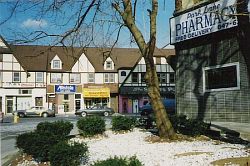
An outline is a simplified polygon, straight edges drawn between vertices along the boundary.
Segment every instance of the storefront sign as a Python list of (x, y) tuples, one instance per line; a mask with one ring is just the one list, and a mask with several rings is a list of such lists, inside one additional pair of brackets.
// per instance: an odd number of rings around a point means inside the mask
[(110, 89), (108, 88), (83, 88), (83, 97), (88, 98), (109, 98), (110, 96)]
[(74, 85), (55, 85), (55, 92), (58, 93), (75, 93), (76, 91), (76, 86)]
[(170, 19), (171, 37), (171, 44), (202, 36), (205, 35), (215, 32), (234, 27), (239, 25), (238, 24), (237, 17), (234, 15), (238, 12), (236, 12), (236, 0), (220, 0), (222, 1), (215, 2), (207, 5), (200, 8), (181, 15)]
[[(147, 87), (141, 87), (127, 86), (123, 86), (125, 87), (121, 87), (120, 90), (120, 94), (131, 95), (146, 95), (148, 92)], [(175, 88), (173, 87), (167, 86), (169, 87), (160, 87), (160, 92), (161, 94), (165, 94), (174, 93), (175, 92)]]
[(1, 85), (4, 87), (14, 88), (23, 87), (21, 88), (28, 87), (35, 87), (35, 83), (14, 83), (10, 82), (6, 83), (6, 82)]

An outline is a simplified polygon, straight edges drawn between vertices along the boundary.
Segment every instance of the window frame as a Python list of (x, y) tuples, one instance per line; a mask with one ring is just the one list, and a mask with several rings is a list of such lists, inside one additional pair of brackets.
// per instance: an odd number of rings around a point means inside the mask
[[(207, 67), (203, 67), (203, 91), (204, 93), (207, 92), (221, 91), (232, 90), (239, 90), (240, 88), (240, 69), (239, 62), (234, 62), (236, 63), (230, 63), (222, 65), (211, 66)], [(232, 66), (236, 66), (236, 80), (237, 78), (236, 82), (237, 86), (233, 87), (222, 88), (210, 89), (206, 89), (206, 71), (213, 69), (217, 69), (222, 68), (230, 67)]]
[[(13, 76), (12, 81), (14, 82), (18, 82), (16, 83), (21, 82), (21, 72), (19, 72), (13, 71), (13, 75), (11, 76)], [(18, 81), (15, 80), (15, 74), (18, 74)]]
[[(133, 83), (139, 83), (139, 74), (137, 72), (133, 72), (131, 75), (131, 82)], [(134, 77), (136, 74), (136, 80), (137, 78), (136, 82), (134, 81)]]
[[(88, 83), (95, 83), (95, 73), (88, 73)], [(91, 74), (93, 77), (90, 77)], [(93, 80), (90, 80), (91, 79)]]
[(112, 70), (112, 61), (106, 61), (106, 69), (108, 70)]
[[(79, 73), (70, 73), (69, 76), (69, 83), (77, 83), (77, 84), (81, 83), (81, 74)], [(72, 77), (73, 75), (74, 81), (72, 81), (71, 77), (72, 79), (71, 75)], [(78, 78), (76, 76), (80, 77), (78, 79), (80, 80), (78, 80), (74, 78)]]
[[(60, 81), (62, 84), (63, 80), (63, 74), (61, 73), (54, 73), (50, 73), (50, 82), (53, 83), (58, 83)], [(59, 75), (60, 74), (60, 78), (61, 77), (59, 81), (57, 76), (56, 78), (56, 81), (52, 81), (52, 75), (55, 75), (53, 74), (58, 74)]]
[[(53, 64), (52, 64), (53, 69), (61, 69), (61, 63), (60, 63), (60, 60), (53, 60)], [(58, 62), (58, 64), (56, 62)], [(57, 65), (56, 65), (57, 64)], [(58, 66), (57, 66), (58, 65)]]
[[(44, 73), (42, 72), (36, 72), (36, 82), (39, 83), (43, 83), (44, 81)], [(38, 78), (38, 74), (42, 74), (42, 76), (41, 78), (40, 76), (41, 80), (38, 80), (39, 76)]]

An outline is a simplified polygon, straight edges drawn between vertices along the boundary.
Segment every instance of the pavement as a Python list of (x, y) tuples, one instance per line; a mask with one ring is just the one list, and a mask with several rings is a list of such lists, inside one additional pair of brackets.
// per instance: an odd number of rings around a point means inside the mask
[[(211, 126), (215, 127), (216, 128), (220, 128), (232, 130), (239, 132), (241, 138), (250, 142), (250, 123), (246, 123), (226, 122), (211, 122)], [(15, 137), (11, 138), (5, 138), (3, 135), (5, 131), (11, 132), (11, 130), (16, 131), (16, 128), (19, 128), (20, 131), (22, 131), (22, 124), (14, 124), (12, 120), (13, 117), (10, 117), (5, 119), (4, 123), (2, 123), (0, 124), (1, 130), (1, 148), (2, 150), (3, 145), (4, 147), (8, 149), (8, 146), (11, 145), (15, 144)], [(1, 150), (1, 157), (1, 162), (0, 162), (2, 166), (7, 166), (10, 162), (12, 160), (18, 155), (18, 149), (14, 148), (16, 149), (12, 149), (7, 153), (9, 154), (3, 154)], [(37, 124), (36, 123), (28, 122), (28, 128), (24, 129), (27, 130), (34, 130)], [(76, 126), (76, 123), (74, 123), (74, 128), (71, 132), (70, 135), (73, 135), (78, 134), (78, 130)], [(65, 114), (67, 115), (59, 115), (57, 116), (64, 117), (72, 117), (76, 115), (69, 115)], [(108, 128), (112, 127), (111, 126), (111, 118), (108, 122)], [(2, 144), (3, 141), (4, 143), (4, 145)], [(27, 121), (26, 124), (27, 126)]]

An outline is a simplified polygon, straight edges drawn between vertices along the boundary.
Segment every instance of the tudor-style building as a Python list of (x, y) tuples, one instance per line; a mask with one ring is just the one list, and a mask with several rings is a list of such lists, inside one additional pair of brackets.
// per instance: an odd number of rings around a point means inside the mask
[[(140, 107), (151, 101), (147, 93), (147, 87), (144, 78), (146, 71), (146, 67), (145, 63), (144, 58), (140, 58), (135, 64), (132, 68), (128, 68), (124, 67), (119, 69), (119, 109), (120, 113), (138, 113)], [(175, 75), (174, 71), (170, 65), (168, 64), (167, 60), (171, 55), (175, 55), (174, 49), (168, 49), (162, 50), (156, 49), (154, 53), (154, 60), (159, 80), (160, 85), (160, 91), (162, 98), (174, 98), (175, 88)]]
[(180, 114), (184, 114), (191, 118), (197, 118), (210, 121), (223, 121), (246, 122), (250, 122), (250, 56), (249, 52), (250, 44), (250, 31), (249, 14), (250, 0), (190, 0), (176, 0), (176, 10), (173, 18), (170, 19), (171, 27), (171, 44), (175, 45), (177, 61), (176, 72), (176, 90), (177, 112)]
[[(134, 67), (140, 57), (140, 53), (138, 49), (118, 48), (113, 48), (111, 52), (109, 48), (78, 48), (54, 46), (55, 47), (43, 46), (21, 45), (8, 45), (1, 36), (0, 63), (0, 76), (1, 111), (7, 114), (11, 114), (13, 110), (20, 109), (26, 109), (32, 106), (43, 106), (47, 108), (55, 109), (56, 113), (61, 114), (66, 112), (73, 113), (78, 109), (84, 108), (88, 108), (96, 104), (100, 104), (109, 106), (119, 113), (118, 100), (119, 95), (118, 86), (118, 69), (127, 68), (132, 69), (137, 73), (140, 71), (135, 71), (137, 67)], [(158, 57), (156, 61), (158, 62), (163, 61)], [(164, 63), (167, 61), (163, 58)]]

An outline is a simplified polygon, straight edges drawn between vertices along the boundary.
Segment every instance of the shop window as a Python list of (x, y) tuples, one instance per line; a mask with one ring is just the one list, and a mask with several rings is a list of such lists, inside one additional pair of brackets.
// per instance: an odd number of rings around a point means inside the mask
[(126, 76), (126, 72), (124, 71), (122, 71), (121, 74), (121, 76)]
[(138, 73), (132, 73), (132, 83), (138, 83)]
[(43, 98), (41, 97), (35, 97), (35, 106), (43, 106)]
[(230, 90), (234, 89), (238, 89), (240, 88), (239, 81), (239, 63), (231, 63), (233, 64), (229, 64), (222, 66), (208, 67), (204, 68), (203, 73), (203, 78), (205, 85), (204, 84), (204, 89), (205, 91), (222, 90), (228, 89)]
[(95, 74), (93, 73), (89, 73), (88, 76), (88, 82), (90, 83), (94, 83), (95, 79)]
[(43, 77), (43, 72), (37, 72), (36, 75), (36, 82), (44, 82)]
[(20, 72), (13, 72), (13, 82), (20, 82), (21, 78), (20, 80)]
[(51, 83), (62, 83), (62, 73), (51, 73)]
[(175, 83), (175, 74), (173, 73), (169, 73), (169, 83), (171, 84)]
[(0, 112), (4, 111), (2, 109), (2, 97), (0, 97)]
[(71, 73), (70, 76), (70, 83), (80, 83), (80, 73)]

